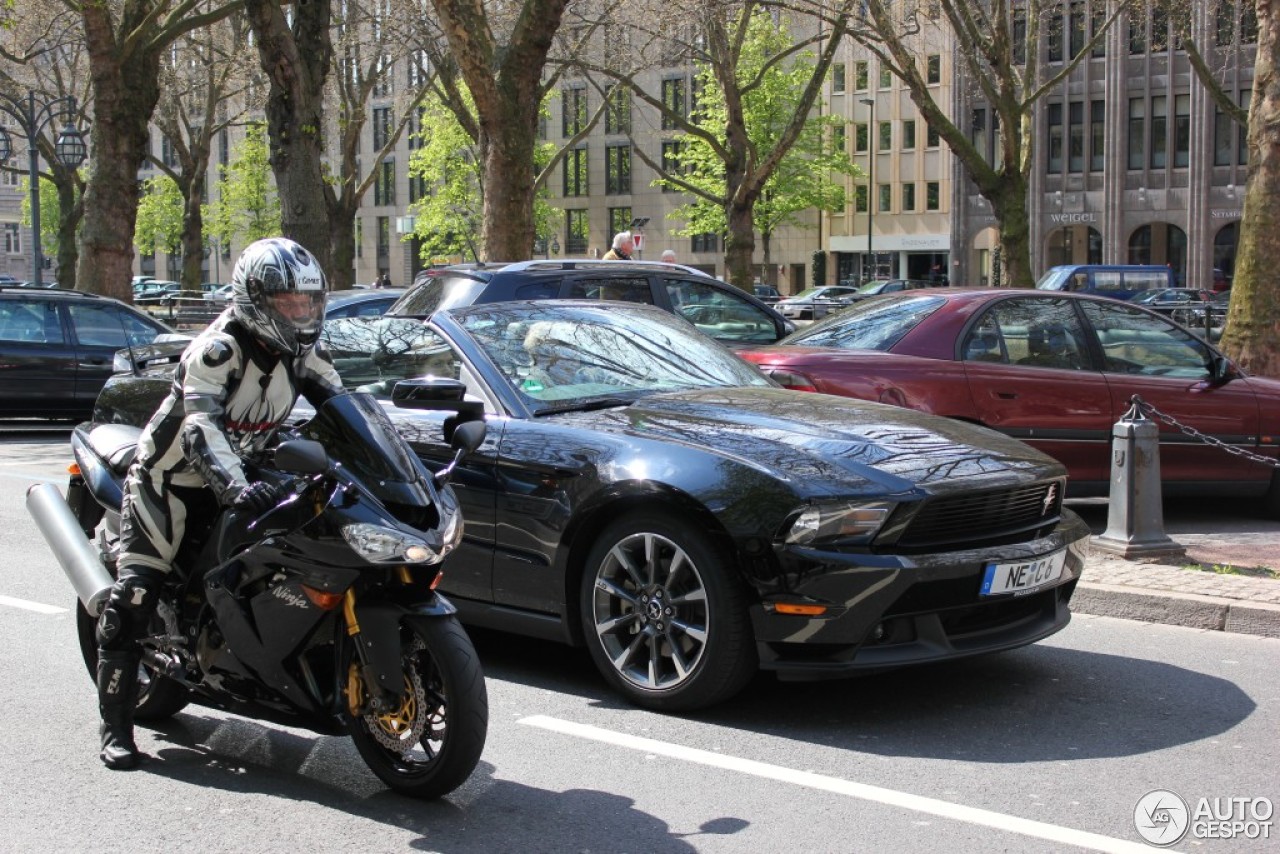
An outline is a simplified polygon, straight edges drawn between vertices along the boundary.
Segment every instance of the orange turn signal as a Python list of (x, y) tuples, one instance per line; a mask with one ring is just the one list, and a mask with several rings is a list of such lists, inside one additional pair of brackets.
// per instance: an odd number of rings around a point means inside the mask
[(782, 614), (806, 616), (820, 616), (826, 612), (828, 606), (812, 604), (780, 603), (775, 603), (774, 608), (776, 612)]
[(73, 462), (67, 466), (67, 471), (71, 476), (76, 477), (81, 476), (81, 470), (77, 463)]
[(342, 603), (344, 597), (344, 593), (335, 593), (319, 590), (302, 584), (302, 590), (311, 602), (317, 607), (323, 610), (332, 610)]

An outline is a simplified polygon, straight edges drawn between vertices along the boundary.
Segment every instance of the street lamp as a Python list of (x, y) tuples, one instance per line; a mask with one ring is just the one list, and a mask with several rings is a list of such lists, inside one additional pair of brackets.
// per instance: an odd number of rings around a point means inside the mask
[[(65, 124), (56, 139), (54, 148), (59, 161), (69, 169), (77, 169), (87, 156), (87, 145), (72, 121), (78, 115), (75, 97), (66, 96), (37, 103), (35, 92), (29, 91), (26, 99), (16, 99), (0, 92), (0, 110), (15, 119), (28, 141), (30, 197), (32, 228), (33, 284), (40, 287), (42, 279), (41, 219), (39, 203), (38, 140), (41, 130), (59, 117), (65, 117)], [(7, 132), (0, 127), (0, 162), (6, 161), (12, 153), (12, 143)]]
[(872, 250), (872, 242), (874, 207), (872, 198), (874, 187), (874, 170), (876, 154), (875, 147), (875, 100), (871, 98), (864, 98), (859, 101), (870, 108), (868, 127), (868, 182), (867, 195), (868, 217), (867, 256), (867, 268), (866, 281), (870, 282), (872, 278), (871, 266), (873, 261)]

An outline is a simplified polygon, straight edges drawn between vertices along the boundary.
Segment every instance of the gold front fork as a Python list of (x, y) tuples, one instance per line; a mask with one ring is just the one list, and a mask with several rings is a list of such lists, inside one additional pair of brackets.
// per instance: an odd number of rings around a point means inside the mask
[[(361, 673), (362, 656), (358, 656), (351, 662), (348, 673), (347, 694), (348, 709), (353, 717), (358, 717), (365, 702), (365, 688)], [(344, 595), (343, 610), (347, 634), (353, 638), (361, 632), (355, 611), (356, 599), (354, 588), (348, 588)], [(407, 585), (413, 583), (409, 567), (402, 565), (395, 569), (398, 580)], [(357, 650), (359, 645), (357, 640)]]

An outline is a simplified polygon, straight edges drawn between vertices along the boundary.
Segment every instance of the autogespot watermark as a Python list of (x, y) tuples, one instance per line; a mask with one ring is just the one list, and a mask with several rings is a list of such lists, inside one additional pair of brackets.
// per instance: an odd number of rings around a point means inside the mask
[(1135, 828), (1146, 842), (1159, 847), (1174, 845), (1189, 835), (1194, 839), (1237, 839), (1270, 840), (1273, 811), (1273, 801), (1264, 797), (1200, 797), (1192, 807), (1177, 794), (1166, 790), (1155, 790), (1143, 796), (1134, 808)]

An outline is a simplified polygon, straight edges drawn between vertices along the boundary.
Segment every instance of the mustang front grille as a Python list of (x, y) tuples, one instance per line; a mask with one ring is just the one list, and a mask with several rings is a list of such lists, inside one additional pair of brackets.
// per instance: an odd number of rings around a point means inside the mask
[(941, 496), (926, 500), (906, 522), (894, 542), (895, 549), (917, 551), (957, 550), (987, 545), (1005, 544), (1038, 538), (1049, 533), (1059, 521), (1065, 484), (1058, 479), (1019, 487)]

